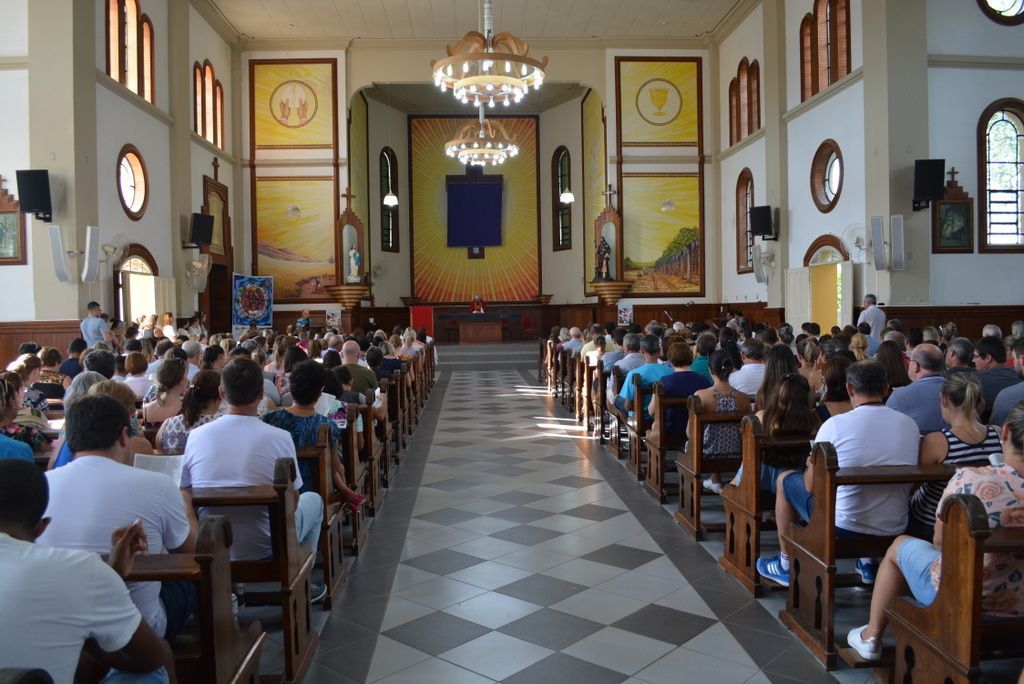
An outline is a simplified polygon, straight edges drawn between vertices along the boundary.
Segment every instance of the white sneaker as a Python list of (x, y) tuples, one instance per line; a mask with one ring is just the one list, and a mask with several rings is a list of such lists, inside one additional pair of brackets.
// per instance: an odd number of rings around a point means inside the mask
[(722, 486), (720, 483), (714, 482), (710, 477), (702, 481), (703, 488), (717, 495), (721, 495)]
[(862, 638), (861, 633), (866, 629), (867, 625), (853, 628), (848, 634), (848, 646), (857, 652), (859, 656), (865, 660), (872, 661), (876, 661), (881, 659), (881, 646), (877, 638), (867, 639)]

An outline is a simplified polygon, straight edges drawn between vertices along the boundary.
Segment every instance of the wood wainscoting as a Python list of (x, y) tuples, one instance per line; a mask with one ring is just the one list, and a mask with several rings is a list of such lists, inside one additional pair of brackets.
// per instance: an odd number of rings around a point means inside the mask
[(56, 347), (60, 352), (62, 357), (66, 356), (69, 343), (74, 339), (81, 336), (79, 320), (55, 320), (53, 321), (36, 321), (0, 322), (0, 357), (3, 361), (4, 367), (17, 357), (18, 349), (21, 344), (30, 341), (38, 344), (43, 347)]
[[(959, 335), (976, 340), (981, 337), (984, 324), (993, 323), (999, 325), (1004, 335), (1009, 335), (1012, 323), (1017, 320), (1024, 320), (1024, 305), (1014, 306), (972, 305), (960, 305), (958, 306), (881, 306), (888, 320), (897, 319), (901, 322), (904, 331), (914, 327), (921, 328), (954, 322), (957, 326)], [(855, 315), (859, 315), (860, 310), (856, 309)]]

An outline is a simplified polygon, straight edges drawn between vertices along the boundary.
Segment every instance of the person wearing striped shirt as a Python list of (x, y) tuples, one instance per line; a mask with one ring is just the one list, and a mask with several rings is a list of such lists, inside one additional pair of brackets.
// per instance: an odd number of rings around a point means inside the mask
[[(984, 425), (979, 418), (979, 412), (984, 406), (981, 385), (975, 374), (955, 373), (945, 378), (940, 391), (939, 400), (943, 419), (949, 424), (948, 428), (925, 435), (921, 443), (920, 464), (925, 465), (938, 463), (959, 467), (989, 465), (991, 456), (1001, 454), (1000, 438), (997, 428)], [(910, 520), (907, 533), (927, 541), (932, 541), (938, 503), (945, 488), (945, 482), (927, 482), (915, 491), (910, 502)]]

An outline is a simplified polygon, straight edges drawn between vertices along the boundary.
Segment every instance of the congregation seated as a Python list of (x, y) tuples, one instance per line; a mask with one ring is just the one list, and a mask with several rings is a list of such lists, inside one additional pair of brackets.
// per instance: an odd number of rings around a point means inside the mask
[(389, 375), (395, 371), (400, 371), (402, 366), (402, 361), (399, 359), (395, 349), (387, 339), (379, 339), (377, 342), (377, 347), (381, 352), (383, 356), (380, 366), (381, 370)]
[(85, 353), (82, 359), (83, 370), (97, 372), (109, 380), (114, 377), (116, 370), (116, 359), (114, 354), (110, 351), (106, 349), (94, 348)]
[[(942, 522), (936, 519), (933, 539), (929, 541), (905, 535), (899, 536), (888, 549), (874, 584), (868, 625), (850, 630), (847, 643), (865, 660), (878, 660), (881, 656), (882, 637), (888, 624), (887, 610), (907, 589), (920, 604), (929, 605), (934, 601), (942, 578), (943, 549), (942, 544)], [(1010, 412), (1000, 432), (1002, 463), (959, 468), (942, 492), (935, 510), (942, 511), (942, 502), (956, 494), (972, 494), (981, 500), (990, 527), (1024, 527), (1024, 404), (1018, 404)], [(981, 610), (989, 617), (1019, 617), (1024, 615), (1024, 561), (1018, 555), (985, 553), (983, 564)]]
[[(999, 454), (1001, 447), (999, 432), (995, 427), (983, 425), (978, 416), (983, 407), (980, 384), (976, 375), (958, 373), (950, 376), (943, 381), (940, 390), (940, 407), (943, 419), (950, 427), (923, 436), (920, 450), (920, 461), (921, 465), (942, 464), (959, 467), (988, 465), (991, 457)], [(944, 482), (926, 482), (915, 491), (910, 501), (910, 521), (907, 533), (925, 540), (931, 540), (939, 503), (944, 487)]]
[(119, 403), (129, 416), (129, 428), (128, 432), (129, 448), (129, 453), (133, 455), (138, 453), (150, 454), (154, 451), (152, 445), (143, 435), (143, 430), (138, 420), (137, 413), (135, 406), (136, 400), (133, 392), (122, 383), (112, 380), (107, 380), (94, 384), (90, 389), (87, 396), (109, 396)]
[(200, 370), (220, 370), (228, 361), (227, 355), (223, 348), (218, 346), (207, 346), (203, 351), (200, 360)]
[[(713, 380), (712, 387), (697, 391), (694, 395), (703, 406), (714, 407), (713, 413), (748, 413), (751, 408), (751, 402), (747, 393), (735, 389), (730, 383), (731, 375), (736, 371), (731, 353), (725, 350), (718, 350), (712, 354), (710, 361), (710, 369)], [(712, 423), (704, 427), (703, 440), (703, 459), (736, 458), (742, 451), (741, 435), (736, 425), (727, 423)], [(704, 488), (716, 494), (721, 492), (720, 474), (714, 473), (702, 482)]]
[(41, 366), (40, 376), (38, 382), (48, 384), (63, 385), (63, 377), (59, 369), (62, 362), (63, 361), (59, 350), (53, 347), (46, 347), (40, 350), (39, 355)]
[(33, 448), (26, 442), (14, 439), (6, 433), (6, 428), (13, 423), (17, 416), (19, 409), (18, 387), (4, 379), (0, 379), (0, 459), (18, 459), (33, 463)]
[(83, 550), (43, 546), (35, 543), (53, 521), (43, 516), (51, 502), (47, 479), (35, 464), (12, 460), (0, 460), (0, 591), (0, 668), (45, 668), (55, 683), (71, 684), (82, 657), (101, 666), (117, 668), (108, 674), (106, 682), (168, 683), (168, 668), (174, 669), (169, 647), (150, 627), (132, 601), (123, 579), (131, 570), (134, 553), (147, 550), (146, 533), (141, 522), (106, 530), (104, 550), (110, 553), (106, 564), (97, 554)]
[[(783, 379), (792, 374), (796, 374), (798, 365), (794, 353), (787, 347), (775, 345), (767, 348), (764, 359), (762, 381), (756, 392), (754, 402), (756, 408), (763, 408), (766, 404), (768, 394), (781, 383)], [(731, 381), (735, 373), (729, 377)]]
[[(635, 400), (641, 399), (634, 396), (634, 376), (639, 377), (642, 387), (648, 387), (664, 377), (673, 373), (672, 368), (661, 364), (661, 341), (655, 335), (645, 335), (642, 340), (640, 345), (643, 355), (644, 363), (631, 370), (626, 374), (622, 389), (619, 395), (615, 397), (614, 404), (621, 412), (635, 411)], [(650, 416), (647, 405), (641, 407), (644, 419), (650, 421)]]
[(940, 391), (943, 384), (944, 358), (942, 351), (936, 345), (929, 343), (919, 343), (911, 353), (907, 372), (912, 381), (911, 384), (894, 389), (886, 402), (887, 406), (911, 417), (918, 426), (919, 432), (923, 435), (945, 429), (949, 427), (940, 410)]
[[(847, 371), (847, 386), (854, 410), (829, 418), (818, 431), (814, 441), (831, 443), (836, 451), (840, 468), (883, 465), (917, 465), (920, 439), (916, 424), (911, 418), (885, 406), (882, 401), (888, 389), (885, 368), (875, 360), (854, 363)], [(907, 503), (910, 492), (909, 485), (870, 486), (851, 485), (840, 487), (836, 493), (835, 525), (838, 536), (861, 534), (883, 536), (899, 535), (907, 528)], [(788, 469), (777, 476), (776, 519), (779, 531), (787, 531), (792, 522), (809, 521), (813, 500), (810, 469), (803, 472)], [(762, 576), (784, 586), (789, 584), (790, 550), (784, 536), (779, 534), (781, 552), (775, 556), (758, 559), (757, 570)], [(867, 584), (874, 580), (875, 559), (865, 558), (858, 562), (858, 569)]]
[(797, 360), (799, 364), (798, 372), (806, 378), (811, 386), (816, 388), (821, 386), (822, 380), (820, 366), (824, 359), (819, 362), (820, 354), (820, 348), (815, 338), (807, 335), (801, 335), (795, 342)]
[[(221, 391), (228, 404), (227, 414), (192, 431), (186, 444), (181, 479), (181, 488), (238, 487), (273, 484), (277, 460), (284, 457), (293, 460), (298, 471), (295, 446), (290, 433), (262, 422), (256, 411), (263, 398), (263, 375), (258, 365), (251, 360), (238, 358), (227, 364), (221, 372)], [(200, 515), (225, 515), (231, 523), (234, 540), (231, 549), (231, 560), (256, 560), (269, 557), (272, 553), (269, 514), (265, 509), (247, 510), (234, 507), (201, 509)], [(323, 513), (322, 499), (314, 492), (303, 492), (298, 496), (294, 518), (298, 542), (309, 544), (315, 555)], [(321, 585), (310, 590), (314, 598), (321, 599), (327, 590)], [(300, 490), (304, 482), (297, 473), (293, 488)]]
[(981, 337), (976, 343), (973, 356), (973, 360), (982, 388), (986, 411), (992, 411), (997, 395), (1003, 390), (1020, 383), (1021, 379), (1017, 374), (1014, 369), (1005, 365), (1007, 358), (1006, 350), (1001, 338), (994, 336)]
[[(76, 401), (88, 395), (91, 387), (106, 380), (101, 374), (89, 371), (83, 371), (77, 375), (68, 388), (63, 401), (65, 414)], [(48, 469), (61, 467), (71, 462), (73, 455), (66, 442), (64, 428), (62, 427), (52, 453)]]
[(80, 358), (88, 348), (88, 346), (83, 338), (76, 338), (69, 343), (67, 356), (61, 363), (58, 370), (63, 379), (62, 381), (65, 387), (69, 386), (71, 382), (83, 369)]
[(220, 372), (215, 370), (203, 370), (198, 373), (182, 397), (180, 413), (163, 421), (156, 434), (155, 442), (162, 452), (172, 454), (183, 453), (189, 436), (193, 430), (214, 420), (223, 415), (220, 392)]
[[(992, 409), (989, 422), (995, 425), (1002, 425), (1005, 421), (1010, 409), (1024, 400), (1024, 382), (1019, 382), (1000, 391), (996, 396)], [(1019, 377), (1024, 378), (1024, 335), (1015, 339), (1011, 352), (1013, 368)]]
[(579, 327), (574, 326), (569, 331), (569, 339), (562, 344), (562, 348), (568, 351), (570, 356), (577, 356), (584, 345), (582, 338), (583, 334)]
[[(46, 473), (51, 497), (45, 515), (53, 521), (37, 540), (40, 545), (104, 553), (108, 550), (111, 531), (141, 521), (149, 554), (192, 553), (194, 549), (196, 525), (191, 505), (187, 505), (177, 484), (166, 475), (132, 467), (133, 450), (130, 414), (116, 398), (96, 392), (108, 383), (127, 389), (108, 381), (94, 386), (90, 395), (76, 402), (66, 413), (66, 441), (75, 458), (69, 465)], [(172, 640), (193, 608), (196, 600), (194, 584), (146, 582), (128, 585), (132, 599), (145, 620), (157, 635)]]
[(167, 353), (175, 350), (175, 345), (173, 341), (168, 339), (161, 339), (156, 345), (154, 351), (154, 360), (149, 363), (146, 373), (146, 377), (155, 381), (157, 371), (162, 363)]
[(909, 362), (903, 353), (902, 346), (892, 339), (886, 339), (879, 346), (875, 359), (885, 370), (888, 386), (891, 391), (911, 384), (911, 379), (907, 371)]
[(355, 340), (349, 340), (342, 346), (342, 359), (344, 367), (348, 369), (352, 376), (352, 389), (357, 392), (362, 393), (368, 390), (376, 390), (379, 385), (377, 377), (371, 369), (364, 365), (360, 365), (360, 346)]
[[(689, 345), (683, 342), (676, 342), (669, 346), (667, 359), (670, 365), (671, 373), (663, 375), (659, 380), (663, 390), (663, 397), (669, 399), (683, 399), (710, 387), (711, 383), (702, 375), (692, 371), (693, 353)], [(666, 409), (666, 425), (660, 426), (656, 421), (651, 431), (665, 435), (685, 435), (689, 414), (685, 406), (673, 407)], [(653, 396), (648, 407), (648, 412), (653, 411)]]
[[(340, 494), (347, 508), (357, 509), (365, 497), (349, 488), (346, 482), (341, 450), (343, 441), (341, 431), (337, 423), (337, 409), (333, 410), (334, 418), (317, 413), (316, 406), (325, 390), (329, 373), (316, 361), (308, 360), (297, 365), (292, 371), (291, 384), (293, 402), (291, 406), (268, 413), (262, 417), (264, 423), (283, 430), (291, 434), (296, 450), (316, 445), (318, 432), (321, 425), (328, 425), (330, 429), (330, 444), (337, 457), (332, 460), (332, 472), (333, 486)], [(299, 462), (299, 472), (304, 482), (299, 492), (312, 491), (315, 463), (304, 460)]]
[(189, 380), (187, 374), (187, 362), (170, 352), (158, 369), (155, 382), (152, 390), (148, 395), (142, 407), (142, 421), (147, 424), (157, 424), (180, 413), (182, 406), (182, 397), (189, 386)]
[(706, 378), (709, 383), (712, 382), (712, 378), (709, 366), (711, 356), (717, 348), (717, 339), (712, 333), (704, 332), (698, 335), (695, 344), (695, 357), (691, 367), (692, 371)]
[(379, 348), (375, 347), (371, 347), (366, 352), (364, 357), (368, 367), (374, 374), (378, 381), (390, 378), (391, 374), (381, 367), (383, 360), (383, 354)]
[(610, 369), (626, 356), (627, 352), (624, 340), (627, 334), (625, 327), (616, 327), (610, 334), (605, 336), (605, 351), (602, 360), (606, 374), (610, 373)]
[(46, 402), (44, 398), (40, 397), (38, 392), (22, 385), (22, 376), (12, 371), (1, 371), (0, 376), (0, 383), (4, 383), (14, 395), (13, 406), (9, 407), (14, 417), (4, 429), (7, 436), (28, 444), (33, 451), (41, 451), (47, 449), (50, 442), (48, 421), (45, 414)]

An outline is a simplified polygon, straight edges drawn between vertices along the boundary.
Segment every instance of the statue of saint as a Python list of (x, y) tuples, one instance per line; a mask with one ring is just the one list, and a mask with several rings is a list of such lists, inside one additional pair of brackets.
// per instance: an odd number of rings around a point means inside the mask
[(351, 283), (359, 283), (362, 279), (360, 274), (361, 260), (361, 255), (354, 244), (349, 251), (349, 274), (346, 280)]
[(596, 251), (595, 260), (595, 273), (594, 280), (610, 280), (610, 265), (611, 247), (606, 238), (602, 237)]

